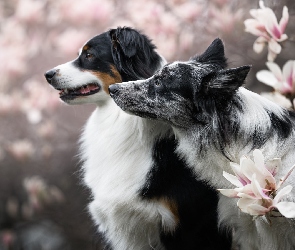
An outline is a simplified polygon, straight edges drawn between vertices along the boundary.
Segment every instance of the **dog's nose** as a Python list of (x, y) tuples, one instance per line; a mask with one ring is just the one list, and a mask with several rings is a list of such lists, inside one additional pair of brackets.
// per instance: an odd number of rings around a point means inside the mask
[(118, 92), (119, 90), (119, 85), (117, 84), (113, 84), (109, 86), (109, 91), (110, 95), (112, 95)]
[(56, 69), (52, 69), (48, 71), (44, 74), (44, 75), (46, 79), (49, 84), (51, 83), (52, 79), (56, 73)]

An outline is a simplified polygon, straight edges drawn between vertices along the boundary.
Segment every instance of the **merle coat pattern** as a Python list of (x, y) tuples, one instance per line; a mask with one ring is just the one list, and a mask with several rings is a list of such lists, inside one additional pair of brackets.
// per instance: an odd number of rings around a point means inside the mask
[(83, 180), (92, 193), (92, 200), (89, 206), (90, 213), (100, 232), (104, 234), (106, 240), (112, 249), (118, 250), (181, 249), (219, 250), (230, 249), (231, 241), (231, 234), (219, 231), (217, 219), (217, 207), (218, 197), (216, 191), (204, 182), (196, 180), (193, 172), (186, 164), (184, 160), (175, 153), (177, 143), (171, 129), (167, 124), (125, 114), (111, 99), (108, 92), (108, 86), (117, 82), (148, 78), (166, 62), (156, 51), (155, 47), (146, 36), (133, 29), (124, 27), (110, 30), (91, 39), (80, 49), (78, 58), (49, 70), (45, 75), (49, 83), (60, 92), (60, 99), (69, 104), (95, 103), (97, 107), (87, 122), (81, 138), (81, 158), (83, 166)]
[[(163, 121), (172, 126), (175, 135), (178, 140), (177, 152), (184, 157), (186, 161), (199, 178), (206, 181), (215, 188), (232, 188), (231, 184), (221, 175), (223, 171), (234, 174), (230, 167), (230, 161), (238, 163), (241, 156), (245, 155), (252, 156), (252, 151), (256, 148), (261, 149), (267, 160), (281, 156), (283, 167), (276, 176), (277, 181), (286, 174), (295, 161), (295, 139), (294, 135), (295, 121), (294, 112), (289, 111), (242, 87), (251, 66), (226, 69), (220, 69), (220, 65), (224, 64), (223, 48), (220, 47), (220, 40), (216, 39), (203, 54), (196, 56), (185, 62), (175, 62), (166, 65), (149, 79), (112, 85), (109, 89), (111, 95), (117, 104), (126, 112), (150, 119)], [(220, 195), (219, 206), (219, 221), (223, 226), (234, 229), (235, 240), (242, 250), (287, 250), (295, 249), (295, 220), (283, 217), (277, 217), (271, 218), (272, 224), (268, 224), (263, 216), (253, 220), (252, 216), (241, 212), (236, 205), (237, 200)], [(284, 185), (295, 185), (295, 175), (293, 172)], [(285, 198), (289, 201), (295, 201), (294, 192)]]

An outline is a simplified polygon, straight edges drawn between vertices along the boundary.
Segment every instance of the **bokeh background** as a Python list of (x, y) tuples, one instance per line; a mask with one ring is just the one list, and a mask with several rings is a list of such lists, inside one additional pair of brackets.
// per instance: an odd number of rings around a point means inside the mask
[[(245, 32), (244, 20), (250, 18), (249, 10), (258, 8), (258, 0), (241, 1), (237, 0), (124, 0), (0, 0), (0, 250), (22, 249), (83, 250), (102, 249), (100, 236), (96, 232), (87, 210), (87, 204), (90, 198), (90, 191), (81, 183), (77, 141), (84, 123), (95, 107), (90, 105), (68, 106), (59, 101), (57, 92), (50, 88), (43, 75), (46, 70), (76, 57), (78, 49), (89, 39), (95, 35), (118, 26), (130, 26), (140, 30), (151, 38), (162, 55), (170, 62), (174, 60), (186, 60), (195, 54), (203, 52), (215, 37), (219, 37), (224, 41), (227, 56), (232, 67), (248, 64), (254, 65), (245, 86), (256, 92), (273, 90), (258, 82), (255, 76), (256, 72), (266, 67), (267, 48), (260, 55), (253, 51), (254, 36)], [(286, 31), (289, 39), (282, 44), (283, 50), (276, 60), (281, 67), (287, 60), (295, 59), (295, 0), (265, 0), (265, 5), (273, 9), (279, 21), (284, 4), (288, 7), (290, 18)]]

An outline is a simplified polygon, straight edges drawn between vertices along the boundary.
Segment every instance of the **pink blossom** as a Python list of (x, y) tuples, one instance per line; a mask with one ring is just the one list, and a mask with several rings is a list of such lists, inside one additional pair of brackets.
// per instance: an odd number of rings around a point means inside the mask
[(161, 32), (162, 32), (167, 35), (175, 35), (178, 33), (180, 28), (180, 24), (177, 18), (173, 15), (170, 13), (166, 12), (162, 15), (164, 16), (161, 16), (160, 23)]
[(221, 32), (228, 34), (229, 34), (234, 31), (235, 25), (241, 18), (242, 16), (242, 11), (241, 9), (234, 12), (232, 11), (228, 5), (226, 5), (221, 8), (217, 8), (213, 6), (209, 9), (211, 18), (209, 28), (208, 28), (212, 33)]
[(29, 206), (33, 208), (33, 210), (39, 210), (43, 208), (43, 206), (52, 202), (60, 202), (64, 201), (64, 196), (63, 194), (57, 187), (53, 186), (48, 186), (44, 179), (39, 176), (32, 176), (24, 179), (23, 184), (24, 187), (27, 192), (29, 199)]
[(101, 1), (91, 1), (93, 0), (76, 1), (66, 0), (61, 2), (60, 6), (58, 9), (62, 18), (67, 20), (77, 25), (86, 24), (96, 23), (101, 26), (105, 26), (111, 18), (114, 11), (114, 7), (111, 1), (99, 0)]
[(4, 245), (4, 249), (11, 249), (13, 246), (16, 239), (16, 238), (15, 234), (11, 231), (10, 230), (6, 230), (1, 232), (0, 231), (0, 236), (1, 240), (0, 243), (1, 241)]
[(194, 35), (192, 32), (188, 31), (183, 31), (180, 33), (179, 40), (179, 46), (182, 52), (183, 51), (189, 51), (193, 45), (195, 36)]
[(259, 81), (264, 83), (272, 87), (277, 91), (283, 94), (294, 93), (295, 91), (295, 60), (289, 60), (284, 65), (282, 71), (280, 68), (276, 63), (272, 62), (267, 62), (266, 64), (269, 69), (270, 70), (262, 70), (258, 72), (257, 72), (256, 76)]
[(34, 23), (42, 21), (45, 15), (44, 10), (44, 8), (46, 1), (28, 0), (20, 0), (22, 1), (18, 1), (18, 6), (17, 4), (15, 15), (19, 20), (23, 22)]
[(31, 176), (33, 177), (28, 177), (24, 179), (23, 183), (24, 187), (28, 194), (30, 203), (33, 208), (38, 210), (39, 209), (42, 207), (42, 199), (45, 199), (46, 197), (46, 193), (47, 185), (43, 179), (41, 177), (37, 176)]
[[(85, 31), (79, 30), (73, 28), (69, 28), (58, 36), (54, 42), (58, 49), (62, 52), (67, 56), (71, 56), (72, 57), (77, 54), (78, 51), (88, 39), (89, 38), (89, 34)], [(68, 42), (71, 41), (71, 43)]]
[(288, 218), (295, 218), (295, 203), (291, 202), (281, 202), (281, 199), (286, 195), (290, 193), (292, 189), (291, 185), (286, 186), (279, 191), (278, 190), (294, 169), (295, 165), (290, 169), (286, 176), (281, 179), (277, 183), (274, 177), (278, 172), (281, 167), (281, 162), (280, 158), (273, 159), (265, 163), (263, 155), (260, 150), (257, 149), (253, 151), (254, 161), (247, 157), (243, 156), (240, 161), (240, 164), (232, 163), (230, 164), (235, 175), (223, 172), (223, 176), (234, 185), (237, 187), (233, 189), (218, 189), (223, 195), (234, 198), (239, 198), (237, 205), (241, 210), (241, 211), (254, 216), (265, 215), (275, 209), (279, 211), (284, 216)]
[(180, 18), (188, 22), (192, 22), (199, 17), (203, 10), (203, 5), (200, 4), (195, 2), (186, 2), (182, 4), (177, 6), (174, 11)]
[(276, 103), (277, 104), (281, 106), (290, 109), (288, 108), (292, 108), (292, 104), (290, 100), (280, 93), (276, 91), (272, 92), (262, 92), (260, 95), (269, 100)]
[(263, 49), (266, 43), (268, 43), (268, 61), (273, 61), (276, 57), (281, 51), (281, 45), (278, 43), (284, 41), (288, 38), (284, 32), (289, 19), (288, 9), (285, 5), (283, 8), (283, 12), (282, 17), (279, 24), (276, 17), (273, 11), (269, 8), (265, 7), (263, 1), (259, 1), (260, 9), (253, 9), (249, 12), (254, 19), (247, 19), (244, 23), (246, 28), (246, 32), (248, 32), (258, 37), (255, 42), (253, 48), (256, 53), (260, 53)]
[(16, 98), (16, 94), (12, 93), (10, 95), (6, 94), (0, 93), (0, 115), (9, 114), (13, 113), (17, 111), (18, 111), (18, 101), (17, 103), (18, 98)]
[(41, 136), (43, 138), (49, 138), (53, 136), (54, 134), (55, 129), (55, 125), (52, 121), (48, 121), (40, 125), (37, 131), (39, 136)]
[(21, 161), (27, 160), (27, 159), (32, 157), (35, 151), (32, 142), (26, 139), (25, 139), (23, 140), (19, 140), (12, 143), (8, 146), (8, 150), (12, 156)]
[(26, 61), (28, 53), (27, 48), (27, 39), (26, 32), (24, 26), (21, 26), (18, 21), (14, 18), (8, 18), (3, 22), (1, 26), (0, 41), (0, 47), (6, 49), (2, 49), (0, 55), (0, 65), (1, 83), (4, 84), (10, 82), (12, 78), (18, 77), (25, 73), (27, 69), (27, 63)]
[(47, 109), (52, 109), (54, 106), (51, 104), (57, 105), (59, 102), (54, 94), (49, 89), (48, 91), (48, 86), (43, 84), (37, 80), (33, 78), (31, 78), (24, 82), (23, 87), (23, 92), (25, 96), (24, 95), (23, 100), (21, 103), (21, 110), (26, 116), (28, 121), (32, 124), (37, 124), (41, 122), (43, 118), (42, 111), (44, 109), (49, 110)]

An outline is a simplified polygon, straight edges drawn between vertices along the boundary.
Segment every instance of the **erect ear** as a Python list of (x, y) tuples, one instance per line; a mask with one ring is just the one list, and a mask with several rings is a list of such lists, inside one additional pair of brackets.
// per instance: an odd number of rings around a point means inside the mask
[(206, 124), (210, 120), (215, 109), (218, 108), (224, 109), (226, 104), (231, 100), (231, 98), (240, 86), (242, 86), (249, 71), (252, 66), (243, 66), (238, 68), (233, 68), (210, 73), (202, 79), (201, 84), (196, 86), (198, 87), (194, 89), (194, 104), (195, 112), (194, 116), (196, 120), (200, 123)]
[(196, 55), (189, 59), (192, 61), (209, 64), (211, 64), (215, 66), (219, 69), (223, 69), (227, 67), (227, 59), (225, 58), (224, 51), (224, 45), (221, 39), (217, 38), (216, 38), (206, 50), (203, 54), (199, 55)]
[(243, 85), (246, 78), (251, 68), (251, 66), (247, 65), (248, 66), (243, 66), (241, 67), (222, 70), (216, 72), (210, 73), (202, 79), (201, 87), (201, 91), (205, 94), (211, 94), (216, 93), (221, 95), (225, 93), (234, 93), (239, 87)]
[[(119, 27), (116, 29), (110, 29), (109, 34), (112, 45), (112, 55), (116, 66), (120, 73), (123, 73), (123, 80), (135, 80), (149, 77), (153, 75), (156, 70), (160, 67), (162, 61), (162, 57), (155, 51), (156, 47), (151, 41), (148, 37), (134, 29), (127, 27)], [(127, 78), (128, 79), (124, 79), (124, 73)]]

